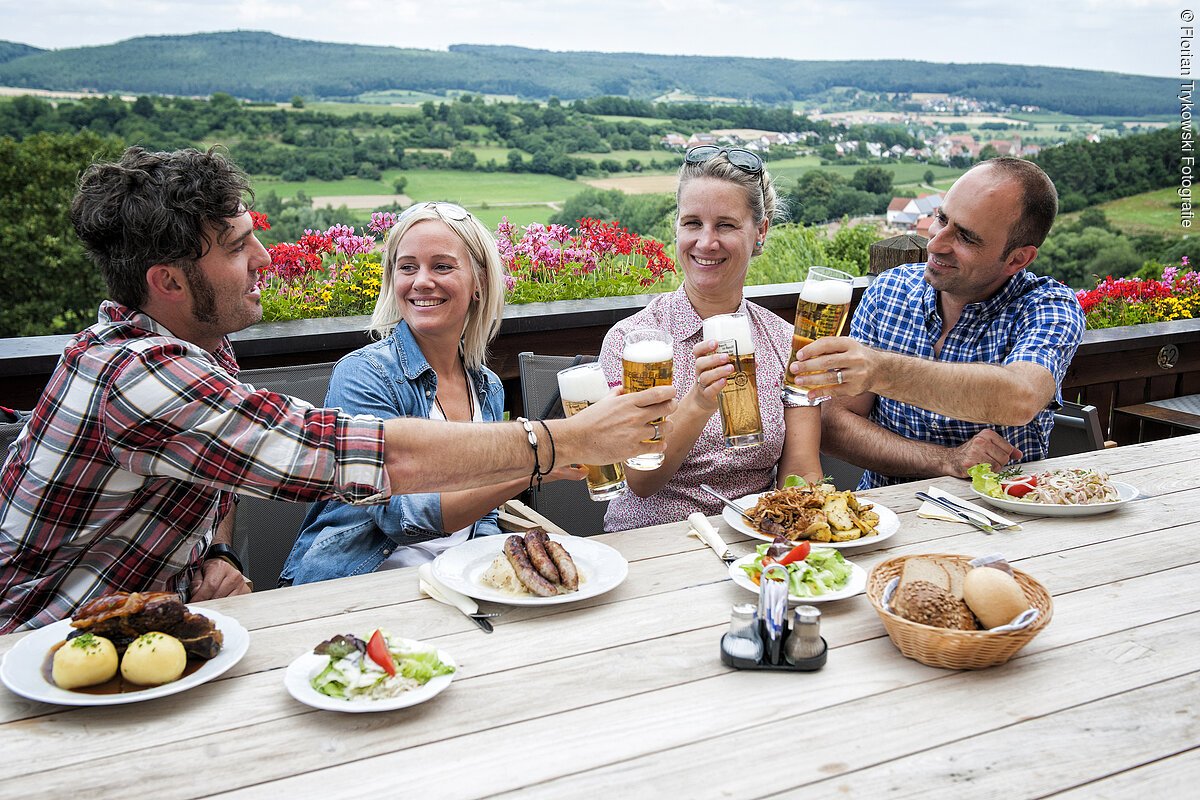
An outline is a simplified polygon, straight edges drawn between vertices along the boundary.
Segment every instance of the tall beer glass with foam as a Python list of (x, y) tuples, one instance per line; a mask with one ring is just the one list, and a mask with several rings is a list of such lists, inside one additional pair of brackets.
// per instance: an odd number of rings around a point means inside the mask
[(727, 379), (718, 400), (725, 444), (729, 449), (759, 445), (764, 441), (756, 382), (755, 349), (748, 317), (743, 312), (711, 316), (703, 321), (703, 336), (705, 340), (718, 340), (718, 352), (729, 354), (734, 371)]
[[(622, 352), (623, 372), (623, 386), (626, 393), (641, 391), (661, 385), (670, 385), (673, 380), (673, 350), (671, 337), (668, 333), (655, 329), (634, 329), (626, 335)], [(661, 453), (647, 453), (625, 460), (628, 467), (639, 470), (654, 470), (662, 464), (664, 457)], [(661, 441), (656, 426), (656, 434), (645, 441), (650, 442)], [(663, 423), (661, 418), (651, 424), (657, 425)]]
[[(605, 397), (609, 390), (602, 366), (596, 362), (574, 366), (558, 372), (557, 376), (564, 413), (568, 418)], [(588, 465), (587, 485), (590, 498), (594, 501), (607, 501), (624, 493), (628, 489), (622, 463), (605, 465)]]
[[(812, 266), (809, 271), (798, 301), (791, 353), (789, 364), (795, 361), (797, 352), (818, 338), (829, 336), (840, 336), (845, 326), (852, 295), (853, 276), (836, 269), (820, 266)], [(801, 406), (813, 406), (827, 398), (820, 396), (820, 390), (828, 385), (802, 387), (795, 383), (796, 377), (786, 370), (783, 391), (784, 402)]]

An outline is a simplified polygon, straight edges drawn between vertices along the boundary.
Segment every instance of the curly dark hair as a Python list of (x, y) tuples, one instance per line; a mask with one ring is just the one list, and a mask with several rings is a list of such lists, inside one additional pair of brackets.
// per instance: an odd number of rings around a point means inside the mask
[(170, 152), (150, 152), (138, 147), (130, 147), (117, 162), (97, 162), (84, 171), (69, 214), (77, 234), (99, 268), (113, 300), (131, 308), (140, 308), (147, 300), (146, 271), (155, 264), (176, 264), (187, 268), (203, 256), (212, 243), (205, 236), (206, 225), (217, 231), (218, 243), (231, 227), (226, 219), (243, 213), (245, 199), (254, 195), (243, 172), (215, 148), (202, 152), (191, 148)]

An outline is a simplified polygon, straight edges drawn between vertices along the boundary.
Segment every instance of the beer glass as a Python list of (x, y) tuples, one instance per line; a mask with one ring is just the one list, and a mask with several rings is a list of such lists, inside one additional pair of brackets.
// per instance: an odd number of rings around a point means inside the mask
[[(609, 389), (602, 366), (598, 363), (592, 362), (571, 367), (556, 373), (564, 412), (568, 418), (591, 404), (600, 400), (608, 394)], [(587, 485), (590, 498), (594, 501), (606, 501), (625, 493), (627, 486), (622, 463), (604, 465), (588, 465)]]
[[(843, 332), (852, 295), (852, 275), (829, 267), (813, 266), (809, 271), (798, 301), (790, 359), (788, 363), (794, 362), (798, 351), (818, 338), (829, 336), (840, 336)], [(803, 406), (813, 406), (824, 400), (819, 391), (829, 385), (801, 387), (794, 382), (799, 376), (794, 376), (785, 366), (785, 379), (783, 385), (783, 402)]]
[(738, 448), (760, 445), (764, 440), (757, 392), (755, 354), (749, 319), (743, 312), (711, 316), (703, 321), (703, 336), (705, 340), (718, 340), (717, 352), (729, 354), (734, 368), (720, 394), (718, 402), (726, 448)]
[[(624, 391), (628, 393), (645, 390), (661, 385), (670, 385), (673, 380), (673, 346), (671, 336), (664, 331), (653, 329), (635, 329), (626, 335), (622, 354)], [(626, 465), (633, 469), (646, 471), (656, 469), (663, 463), (664, 457), (662, 453), (646, 453), (626, 460)], [(656, 435), (644, 441), (651, 442), (660, 441), (660, 435)], [(656, 425), (663, 423), (662, 417), (652, 423)]]

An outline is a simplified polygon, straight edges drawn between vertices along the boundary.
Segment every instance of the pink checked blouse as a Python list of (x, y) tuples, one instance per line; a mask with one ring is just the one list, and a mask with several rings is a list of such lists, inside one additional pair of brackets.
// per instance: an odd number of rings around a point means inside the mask
[[(706, 482), (728, 497), (736, 498), (774, 488), (774, 471), (783, 451), (784, 426), (781, 384), (786, 360), (790, 354), (792, 326), (771, 311), (743, 300), (738, 310), (749, 315), (755, 347), (759, 401), (765, 442), (757, 447), (727, 450), (724, 445), (719, 414), (715, 412), (675, 475), (656, 495), (642, 499), (631, 491), (611, 502), (605, 517), (605, 530), (613, 531), (681, 521), (696, 510), (710, 516), (721, 512), (720, 502), (701, 492), (699, 485)], [(670, 333), (674, 343), (674, 382), (677, 398), (684, 398), (695, 383), (695, 359), (692, 348), (702, 340), (702, 321), (682, 289), (656, 297), (642, 310), (615, 325), (606, 336), (599, 356), (610, 386), (622, 385), (621, 354), (626, 333), (637, 328), (656, 328)]]

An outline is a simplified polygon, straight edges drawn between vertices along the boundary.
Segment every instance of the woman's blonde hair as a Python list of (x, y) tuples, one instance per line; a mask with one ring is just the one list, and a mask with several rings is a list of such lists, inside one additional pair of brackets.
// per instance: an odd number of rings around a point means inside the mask
[(761, 173), (750, 173), (730, 162), (726, 154), (722, 152), (704, 161), (682, 164), (678, 172), (677, 194), (676, 199), (678, 205), (680, 194), (684, 185), (693, 178), (710, 177), (731, 182), (740, 186), (743, 190), (755, 224), (759, 225), (765, 220), (775, 221), (787, 217), (786, 200), (778, 196), (773, 180), (764, 166)]
[(459, 349), (468, 369), (478, 369), (485, 363), (488, 345), (499, 331), (505, 300), (506, 284), (504, 270), (492, 232), (461, 206), (439, 202), (417, 204), (405, 211), (388, 233), (383, 256), (380, 292), (368, 329), (373, 337), (380, 339), (390, 335), (396, 324), (404, 318), (403, 307), (397, 300), (395, 290), (395, 268), (400, 242), (413, 226), (427, 220), (440, 220), (461, 240), (469, 254), (478, 297), (470, 303)]

